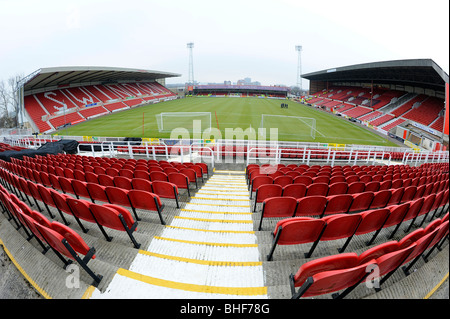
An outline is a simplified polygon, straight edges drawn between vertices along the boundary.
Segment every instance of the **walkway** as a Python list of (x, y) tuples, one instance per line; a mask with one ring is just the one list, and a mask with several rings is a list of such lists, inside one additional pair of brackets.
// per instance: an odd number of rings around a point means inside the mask
[(267, 289), (264, 285), (263, 267), (259, 257), (257, 238), (254, 231), (248, 191), (244, 172), (216, 171), (181, 210), (178, 216), (174, 217), (172, 223), (166, 227), (161, 235), (153, 238), (148, 246), (141, 249), (128, 269), (120, 268), (103, 294), (96, 290), (90, 298), (181, 298), (185, 299), (200, 298), (267, 298)]

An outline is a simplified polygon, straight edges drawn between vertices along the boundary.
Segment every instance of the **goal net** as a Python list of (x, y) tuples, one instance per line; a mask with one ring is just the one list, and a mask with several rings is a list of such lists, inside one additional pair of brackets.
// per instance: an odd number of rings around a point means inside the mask
[(316, 133), (316, 119), (314, 118), (299, 117), (293, 116), (278, 115), (262, 114), (260, 128), (268, 129), (273, 128), (278, 128), (278, 136), (280, 137), (284, 136), (294, 138), (299, 137), (297, 138), (306, 137), (315, 139)]
[(194, 124), (199, 125), (194, 129), (200, 129), (202, 133), (206, 130), (211, 129), (211, 112), (166, 112), (166, 113), (155, 114), (159, 132), (168, 133), (177, 128), (186, 128), (189, 132), (193, 132), (194, 128)]

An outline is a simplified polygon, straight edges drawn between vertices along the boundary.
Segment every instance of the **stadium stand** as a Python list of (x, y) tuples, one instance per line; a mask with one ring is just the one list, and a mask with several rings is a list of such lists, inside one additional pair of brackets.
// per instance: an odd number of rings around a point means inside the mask
[(403, 118), (409, 119), (427, 126), (437, 119), (440, 113), (443, 109), (445, 105), (444, 104), (444, 100), (432, 97), (428, 97), (421, 102), (420, 106), (414, 108), (401, 116), (405, 117)]
[(66, 124), (75, 124), (92, 117), (99, 116), (115, 111), (136, 106), (146, 101), (174, 96), (175, 95), (159, 83), (146, 83), (128, 83), (116, 84), (94, 85), (77, 87), (63, 88), (51, 91), (28, 95), (24, 99), (24, 106), (31, 119), (35, 124), (40, 132), (47, 132), (65, 125)]

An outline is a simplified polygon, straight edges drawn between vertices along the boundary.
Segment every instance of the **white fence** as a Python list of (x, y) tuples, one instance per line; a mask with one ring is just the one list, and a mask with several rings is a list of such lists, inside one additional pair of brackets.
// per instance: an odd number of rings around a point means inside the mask
[[(214, 167), (215, 163), (263, 163), (277, 164), (283, 162), (299, 162), (308, 164), (320, 162), (329, 165), (348, 165), (381, 163), (386, 165), (395, 164), (401, 164), (415, 166), (425, 163), (449, 162), (449, 152), (414, 151), (410, 148), (404, 148), (358, 145), (341, 145), (321, 143), (312, 143), (273, 141), (236, 140), (218, 140), (214, 141), (194, 140), (178, 140), (160, 139), (155, 142), (128, 141), (124, 138), (110, 137), (99, 137), (95, 142), (89, 141), (84, 141), (85, 137), (79, 136), (63, 137), (65, 138), (79, 141), (78, 153), (90, 156), (112, 157), (123, 156), (134, 158), (141, 158), (185, 162), (197, 162), (201, 161), (209, 163)], [(14, 136), (9, 135), (2, 138), (4, 142), (14, 146), (20, 146), (30, 148), (38, 148), (44, 144), (55, 139), (50, 136), (39, 136), (39, 138), (30, 135)]]

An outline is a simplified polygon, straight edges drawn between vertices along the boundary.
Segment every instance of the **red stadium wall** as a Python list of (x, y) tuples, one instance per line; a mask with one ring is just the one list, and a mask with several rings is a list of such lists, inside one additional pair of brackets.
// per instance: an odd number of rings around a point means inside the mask
[(444, 128), (443, 133), (447, 135), (449, 135), (449, 95), (449, 83), (446, 83), (445, 94), (445, 107), (444, 124)]

